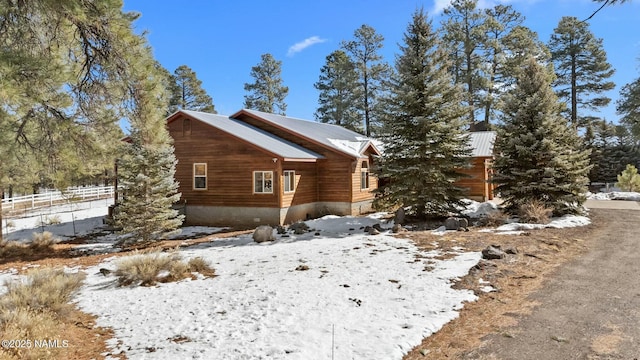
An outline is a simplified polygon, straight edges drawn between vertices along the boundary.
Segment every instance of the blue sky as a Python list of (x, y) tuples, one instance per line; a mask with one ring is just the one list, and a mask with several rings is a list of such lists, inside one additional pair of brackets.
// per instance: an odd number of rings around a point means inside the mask
[[(312, 120), (317, 106), (318, 94), (313, 85), (318, 79), (320, 69), (325, 63), (325, 57), (340, 46), (341, 40), (352, 40), (355, 29), (366, 23), (386, 38), (381, 54), (392, 65), (403, 35), (415, 9), (423, 6), (431, 16), (435, 26), (439, 26), (442, 10), (450, 2), (446, 0), (417, 1), (413, 0), (321, 0), (229, 1), (193, 0), (180, 2), (164, 0), (124, 0), (124, 11), (136, 11), (142, 15), (135, 23), (137, 32), (146, 31), (156, 59), (171, 72), (183, 63), (193, 69), (214, 101), (217, 111), (222, 114), (231, 115), (242, 108), (245, 94), (243, 84), (254, 81), (250, 76), (250, 69), (260, 61), (260, 55), (268, 52), (282, 62), (282, 80), (289, 88), (287, 115)], [(602, 38), (609, 61), (617, 71), (612, 80), (618, 85), (608, 94), (613, 100), (610, 106), (602, 110), (599, 115), (616, 122), (615, 105), (621, 87), (640, 76), (640, 0), (628, 3), (606, 7), (590, 21), (590, 29), (597, 37)], [(584, 20), (601, 5), (590, 0), (480, 0), (480, 6), (487, 7), (498, 3), (509, 4), (525, 16), (525, 25), (538, 33), (540, 39), (546, 43), (562, 16), (574, 16)]]

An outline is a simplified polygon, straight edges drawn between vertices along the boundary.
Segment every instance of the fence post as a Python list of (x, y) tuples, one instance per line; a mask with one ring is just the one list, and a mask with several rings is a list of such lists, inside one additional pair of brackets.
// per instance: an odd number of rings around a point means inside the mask
[(32, 194), (31, 197), (31, 207), (32, 209), (35, 208), (35, 194)]

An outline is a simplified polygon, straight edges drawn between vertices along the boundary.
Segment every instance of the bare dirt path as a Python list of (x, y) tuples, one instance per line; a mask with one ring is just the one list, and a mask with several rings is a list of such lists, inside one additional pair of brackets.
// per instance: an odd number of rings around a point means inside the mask
[(609, 219), (601, 227), (584, 241), (588, 251), (560, 268), (541, 289), (530, 296), (531, 300), (540, 304), (528, 315), (515, 315), (518, 324), (501, 333), (494, 333), (483, 338), (483, 343), (480, 347), (465, 354), (463, 358), (470, 359), (640, 359), (640, 211), (634, 210), (592, 209), (593, 214)]

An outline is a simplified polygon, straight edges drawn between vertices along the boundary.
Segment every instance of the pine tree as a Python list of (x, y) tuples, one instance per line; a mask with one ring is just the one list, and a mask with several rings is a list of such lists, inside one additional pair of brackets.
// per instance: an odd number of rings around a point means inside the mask
[(494, 145), (495, 154), (493, 182), (497, 185), (496, 190), (504, 200), (509, 210), (515, 211), (522, 205), (534, 201), (538, 201), (553, 209), (555, 214), (559, 215), (570, 212), (579, 212), (581, 204), (585, 201), (585, 188), (588, 182), (587, 175), (590, 169), (588, 163), (589, 151), (580, 149), (581, 142), (577, 134), (560, 115), (561, 105), (550, 86), (551, 74), (534, 59), (530, 58), (520, 75), (516, 86), (505, 101), (503, 123), (498, 129), (497, 139)]
[(343, 41), (341, 44), (342, 48), (350, 55), (352, 62), (356, 65), (356, 69), (359, 77), (360, 91), (360, 98), (357, 104), (364, 121), (365, 135), (370, 136), (374, 132), (380, 117), (381, 111), (378, 106), (378, 100), (384, 89), (384, 83), (388, 79), (390, 71), (388, 64), (384, 62), (382, 57), (378, 52), (383, 46), (384, 37), (376, 32), (373, 27), (364, 24), (354, 32), (355, 39), (350, 41)]
[(452, 183), (464, 176), (458, 172), (468, 164), (471, 153), (468, 140), (463, 131), (466, 109), (461, 105), (462, 89), (453, 83), (449, 68), (448, 55), (443, 49), (427, 15), (422, 9), (415, 12), (404, 36), (404, 44), (400, 46), (401, 54), (397, 57), (395, 66), (397, 74), (392, 83), (387, 106), (389, 112), (384, 119), (382, 131), (385, 150), (376, 171), (379, 177), (391, 180), (377, 190), (380, 195), (376, 200), (378, 204), (410, 205), (417, 216), (442, 215), (455, 210), (465, 192)]
[(482, 109), (481, 103), (482, 95), (487, 86), (486, 77), (482, 70), (484, 59), (481, 52), (487, 42), (486, 15), (477, 8), (478, 0), (452, 0), (450, 6), (444, 10), (446, 20), (442, 24), (443, 38), (446, 44), (451, 61), (450, 69), (454, 76), (455, 83), (464, 84), (464, 102), (467, 106), (468, 112), (468, 124), (472, 130), (483, 126), (477, 124), (477, 112)]
[(119, 162), (121, 188), (124, 192), (123, 198), (117, 209), (114, 222), (122, 228), (122, 232), (131, 235), (122, 242), (126, 245), (134, 243), (147, 244), (177, 229), (182, 223), (184, 217), (171, 207), (181, 198), (177, 192), (178, 184), (175, 179), (175, 168), (177, 161), (174, 154), (171, 139), (165, 126), (164, 117), (167, 102), (165, 89), (162, 85), (163, 75), (157, 69), (147, 49), (138, 49), (137, 53), (130, 53), (132, 66), (129, 70), (131, 85), (129, 89), (132, 103), (129, 109), (129, 120), (131, 124), (130, 142), (125, 146), (124, 153)]
[(196, 74), (192, 69), (185, 65), (181, 65), (174, 71), (174, 75), (171, 77), (172, 83), (170, 87), (171, 95), (169, 106), (169, 114), (181, 109), (199, 111), (217, 114), (212, 99), (202, 87), (202, 81), (197, 78)]
[(358, 76), (355, 65), (344, 51), (338, 49), (326, 57), (326, 64), (321, 68), (319, 80), (313, 85), (319, 92), (319, 106), (315, 114), (316, 119), (324, 123), (330, 123), (342, 126), (357, 132), (362, 132), (362, 121), (357, 107), (358, 99), (360, 99), (360, 88), (358, 82)]
[(275, 60), (271, 54), (267, 53), (261, 56), (261, 62), (256, 66), (252, 67), (250, 75), (255, 79), (254, 83), (244, 83), (244, 90), (249, 92), (245, 97), (244, 107), (246, 108), (275, 114), (285, 115), (287, 105), (284, 101), (288, 93), (289, 88), (282, 84), (281, 71), (282, 62)]
[(640, 191), (640, 176), (635, 166), (628, 164), (625, 169), (621, 174), (617, 176), (618, 183), (615, 185), (624, 191), (635, 192)]
[(595, 111), (599, 108), (608, 105), (611, 99), (603, 95), (603, 93), (614, 88), (616, 84), (607, 80), (616, 72), (607, 61), (607, 56), (602, 44), (602, 40), (595, 37), (588, 27), (587, 23), (580, 21), (574, 17), (563, 17), (551, 36), (549, 44), (557, 78), (554, 84), (559, 98), (564, 99), (569, 106), (569, 113), (572, 124), (576, 127), (586, 127), (590, 118), (578, 113), (580, 109)]
[(623, 117), (619, 121), (628, 127), (635, 136), (638, 142), (640, 142), (640, 77), (632, 82), (623, 86), (620, 92), (620, 97), (617, 102), (617, 113)]

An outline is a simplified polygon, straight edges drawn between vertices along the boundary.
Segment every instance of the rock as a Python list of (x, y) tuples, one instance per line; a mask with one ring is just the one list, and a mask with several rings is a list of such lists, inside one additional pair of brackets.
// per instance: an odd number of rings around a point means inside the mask
[(257, 227), (253, 234), (253, 240), (258, 243), (260, 243), (268, 241), (274, 241), (275, 239), (273, 235), (273, 231), (274, 229), (270, 226), (266, 225), (262, 225), (258, 227)]
[(506, 254), (510, 254), (514, 255), (518, 253), (517, 249), (514, 247), (509, 247), (504, 250)]
[(458, 230), (460, 226), (459, 227), (459, 222), (457, 218), (453, 217), (450, 217), (445, 220), (444, 225), (447, 231), (448, 230)]
[(457, 218), (458, 222), (458, 224), (459, 228), (463, 228), (464, 230), (468, 230), (469, 223), (467, 219), (465, 218)]
[(110, 274), (112, 271), (108, 269), (104, 268), (100, 268), (99, 271), (102, 275), (106, 276)]
[(378, 222), (376, 225), (375, 223), (372, 227), (376, 230), (380, 232), (385, 231)]
[(491, 260), (502, 259), (506, 256), (504, 250), (503, 252), (500, 248), (493, 246), (488, 246), (486, 249), (482, 250), (482, 255), (483, 259)]
[(380, 234), (380, 231), (373, 227), (371, 227), (368, 232), (369, 235), (376, 235)]
[(393, 225), (392, 230), (391, 228), (392, 233), (397, 233), (404, 232), (408, 231), (404, 228), (403, 228), (401, 224), (396, 223), (396, 224)]
[(302, 222), (298, 222), (289, 226), (289, 230), (290, 229), (294, 231), (294, 234), (299, 235), (304, 234), (309, 231), (310, 228), (309, 227), (306, 223)]
[(300, 265), (294, 270), (299, 271), (305, 271), (309, 270), (309, 266), (305, 265)]
[(401, 207), (397, 209), (395, 214), (394, 221), (395, 224), (400, 224), (400, 225), (404, 224), (405, 220), (405, 211), (403, 207)]
[(366, 233), (369, 233), (371, 231), (372, 227), (371, 226), (368, 226), (364, 227), (363, 231)]
[(276, 228), (277, 233), (280, 235), (286, 234), (286, 228), (280, 225), (279, 224)]
[(314, 234), (315, 236), (319, 236), (320, 234), (320, 232), (315, 232)]

